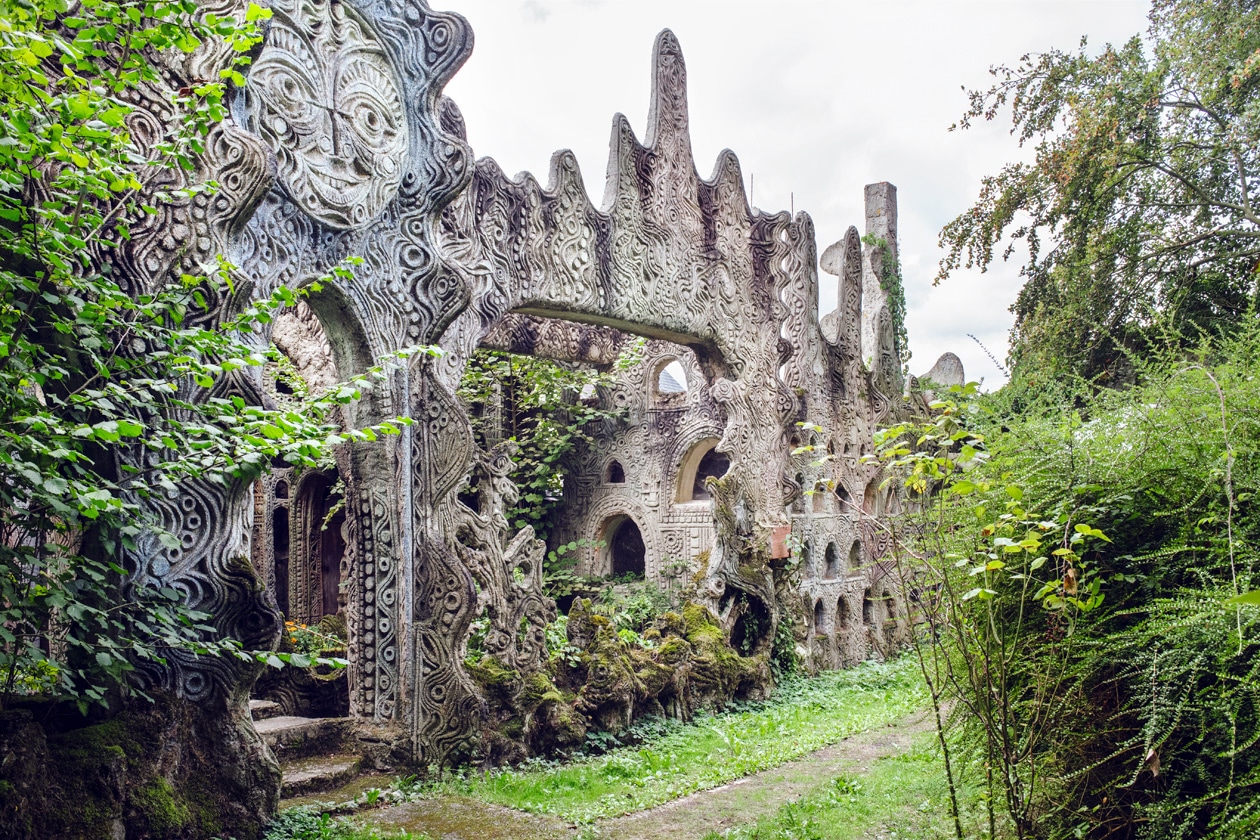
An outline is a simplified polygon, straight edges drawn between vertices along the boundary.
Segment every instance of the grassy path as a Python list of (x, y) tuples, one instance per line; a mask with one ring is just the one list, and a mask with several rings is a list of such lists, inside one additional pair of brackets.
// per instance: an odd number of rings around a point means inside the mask
[(744, 833), (745, 825), (763, 823), (762, 833), (777, 830), (784, 807), (805, 802), (829, 800), (833, 792), (856, 793), (867, 787), (858, 779), (881, 759), (910, 753), (921, 734), (932, 735), (928, 715), (916, 713), (901, 722), (865, 732), (781, 766), (650, 809), (597, 824), (598, 837), (613, 840), (700, 840), (704, 838), (758, 836)]
[[(880, 762), (918, 752), (927, 758), (906, 769), (906, 781), (931, 783), (941, 775), (933, 753), (914, 746), (928, 733), (923, 690), (912, 660), (883, 664), (872, 663), (784, 686), (773, 701), (671, 727), (643, 746), (618, 749), (597, 758), (452, 780), (427, 789), (423, 799), (363, 814), (364, 837), (384, 835), (479, 840), (535, 840), (539, 838), (644, 838), (815, 838), (811, 825), (838, 808), (849, 808), (844, 820), (854, 825), (870, 823), (861, 817), (865, 773), (880, 772), (892, 779)], [(923, 793), (912, 785), (895, 783), (894, 795), (915, 797)], [(908, 837), (914, 834), (840, 834), (835, 837)]]

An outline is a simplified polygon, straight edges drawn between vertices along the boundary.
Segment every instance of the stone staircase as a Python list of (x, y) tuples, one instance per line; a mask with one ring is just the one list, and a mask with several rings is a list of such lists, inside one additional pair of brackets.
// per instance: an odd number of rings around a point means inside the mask
[(279, 704), (270, 701), (250, 700), (250, 709), (256, 729), (270, 747), (280, 763), (283, 776), (281, 796), (286, 799), (329, 791), (341, 787), (359, 774), (363, 765), (362, 757), (350, 749), (347, 736), (347, 718), (309, 718), (282, 714)]

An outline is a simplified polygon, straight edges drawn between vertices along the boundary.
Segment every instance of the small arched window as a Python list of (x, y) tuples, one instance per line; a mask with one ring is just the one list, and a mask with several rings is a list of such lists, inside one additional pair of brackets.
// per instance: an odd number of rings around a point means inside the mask
[(686, 372), (677, 358), (669, 358), (660, 361), (656, 366), (651, 381), (651, 404), (656, 407), (673, 408), (681, 407), (685, 404), (688, 387)]
[(838, 557), (838, 552), (835, 543), (829, 543), (825, 552), (825, 564), (824, 575), (825, 579), (833, 579), (839, 576), (840, 570), (840, 565)]
[(684, 394), (688, 391), (686, 372), (677, 358), (669, 361), (658, 370), (656, 386), (658, 393), (665, 395), (670, 394)]
[(608, 465), (605, 474), (605, 482), (615, 484), (622, 484), (626, 482), (625, 470), (618, 460), (611, 460)]
[(851, 546), (849, 553), (849, 567), (848, 572), (853, 573), (862, 567), (862, 547), (860, 541), (855, 540)]
[(706, 500), (710, 498), (710, 494), (706, 482), (708, 478), (720, 478), (726, 473), (730, 465), (729, 457), (715, 449), (710, 449), (702, 458), (698, 464), (695, 478), (693, 482), (692, 495), (692, 500)]
[(837, 617), (836, 624), (836, 632), (838, 633), (847, 629), (850, 620), (848, 603), (843, 595), (838, 599), (836, 613)]
[(813, 616), (814, 614), (814, 631), (816, 635), (826, 635), (827, 630), (825, 626), (825, 610), (823, 602), (820, 598), (814, 605)]

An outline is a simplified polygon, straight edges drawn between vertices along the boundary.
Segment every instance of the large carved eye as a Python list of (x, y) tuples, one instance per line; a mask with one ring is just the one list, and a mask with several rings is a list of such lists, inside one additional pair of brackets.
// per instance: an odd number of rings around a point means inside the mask
[(251, 75), (251, 80), (263, 104), (262, 112), (258, 115), (264, 129), (282, 136), (290, 126), (302, 134), (320, 123), (322, 106), (327, 103), (322, 64), (305, 40), (285, 29), (276, 28), (273, 49), (266, 50), (256, 63)]
[(369, 53), (359, 53), (349, 58), (343, 66), (337, 82), (337, 97), (340, 111), (351, 123), (364, 150), (373, 154), (394, 152), (398, 148), (403, 118), (401, 100), (394, 82), (386, 68), (377, 63), (384, 59)]

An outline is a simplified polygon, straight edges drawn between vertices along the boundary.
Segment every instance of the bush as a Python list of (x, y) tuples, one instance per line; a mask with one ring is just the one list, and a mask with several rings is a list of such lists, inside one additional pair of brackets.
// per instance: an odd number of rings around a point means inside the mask
[[(1030, 837), (1241, 838), (1260, 831), (1259, 608), (1226, 601), (1260, 585), (1256, 550), (1260, 521), (1255, 496), (1260, 477), (1260, 328), (1253, 326), (1236, 338), (1202, 344), (1194, 355), (1133, 361), (1143, 384), (1125, 391), (1093, 394), (1081, 387), (1057, 410), (1028, 413), (1029, 399), (957, 393), (927, 428), (899, 429), (883, 445), (901, 472), (913, 510), (898, 535), (921, 627), (952, 643), (947, 659), (932, 659), (933, 647), (922, 647), (945, 700), (955, 699), (968, 741), (979, 753), (1000, 802), (1004, 796), (1019, 834)], [(981, 614), (992, 624), (965, 640), (956, 623)], [(993, 709), (1011, 740), (995, 743), (983, 719)], [(995, 647), (983, 658), (965, 647), (981, 638)], [(1015, 769), (1003, 776), (996, 768), (1014, 759)]]

